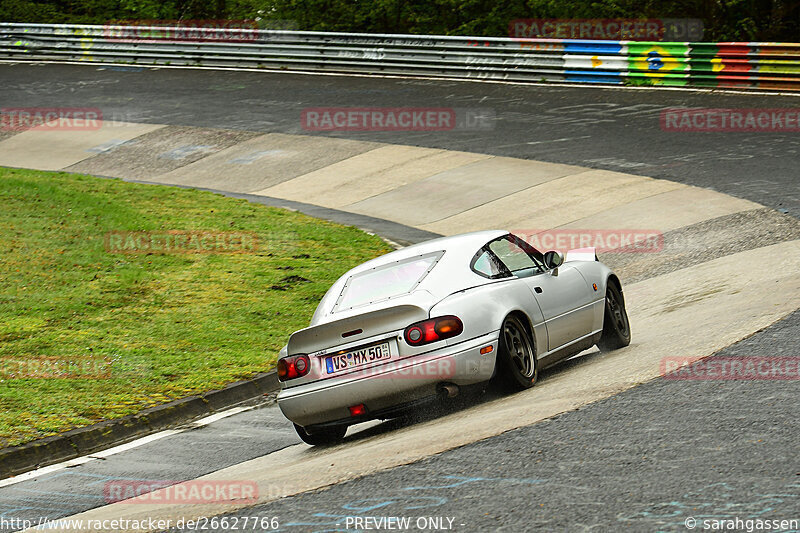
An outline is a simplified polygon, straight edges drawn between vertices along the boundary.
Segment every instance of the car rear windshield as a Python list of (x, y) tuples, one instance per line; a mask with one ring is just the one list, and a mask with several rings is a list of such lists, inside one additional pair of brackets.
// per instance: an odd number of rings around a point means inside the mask
[(334, 307), (334, 312), (340, 311), (407, 294), (415, 289), (435, 266), (444, 252), (436, 252), (402, 260), (374, 268), (354, 275), (349, 278)]

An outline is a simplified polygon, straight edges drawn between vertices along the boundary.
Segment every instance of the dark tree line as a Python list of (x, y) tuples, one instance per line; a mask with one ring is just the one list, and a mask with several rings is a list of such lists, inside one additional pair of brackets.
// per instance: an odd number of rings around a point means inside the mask
[(263, 27), (285, 27), (304, 30), (493, 36), (507, 36), (510, 20), (526, 18), (695, 18), (702, 20), (706, 29), (704, 41), (777, 41), (800, 42), (800, 0), (0, 0), (0, 21), (14, 22), (85, 23), (101, 24), (116, 20), (156, 20), (245, 19), (256, 22)]

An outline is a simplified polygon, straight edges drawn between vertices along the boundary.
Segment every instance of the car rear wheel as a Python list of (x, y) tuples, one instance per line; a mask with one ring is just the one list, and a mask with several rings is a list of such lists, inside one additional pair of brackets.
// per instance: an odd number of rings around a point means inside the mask
[(331, 428), (317, 429), (312, 432), (307, 431), (304, 427), (294, 424), (295, 429), (301, 439), (306, 443), (312, 445), (331, 445), (340, 442), (344, 437), (347, 430), (347, 426), (336, 426)]
[(609, 282), (606, 293), (606, 298), (602, 336), (598, 344), (598, 348), (603, 351), (610, 351), (630, 345), (631, 335), (630, 326), (625, 306), (624, 299), (619, 288), (613, 282)]
[(497, 379), (504, 388), (515, 390), (527, 389), (534, 385), (538, 377), (538, 366), (532, 340), (520, 318), (513, 315), (506, 318), (500, 331)]

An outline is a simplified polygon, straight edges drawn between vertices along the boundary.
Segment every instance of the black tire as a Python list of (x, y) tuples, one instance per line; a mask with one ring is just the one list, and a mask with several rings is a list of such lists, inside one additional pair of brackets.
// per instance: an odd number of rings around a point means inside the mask
[(538, 365), (533, 342), (523, 323), (517, 316), (511, 315), (504, 320), (500, 332), (496, 379), (503, 388), (509, 390), (522, 390), (532, 387), (538, 378)]
[(598, 348), (602, 351), (609, 351), (621, 348), (629, 345), (631, 340), (631, 333), (630, 326), (625, 306), (624, 299), (620, 290), (615, 284), (609, 280), (606, 293), (604, 318), (602, 335), (598, 344)]
[(341, 441), (344, 437), (347, 430), (347, 426), (338, 426), (316, 430), (312, 433), (308, 432), (304, 427), (294, 424), (295, 429), (301, 439), (306, 443), (312, 445), (317, 445), (322, 446), (335, 444)]

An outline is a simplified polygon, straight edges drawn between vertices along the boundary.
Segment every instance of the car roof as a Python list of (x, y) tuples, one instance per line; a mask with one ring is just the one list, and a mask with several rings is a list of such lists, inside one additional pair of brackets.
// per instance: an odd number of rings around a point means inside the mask
[[(445, 261), (449, 263), (465, 258), (469, 261), (475, 253), (488, 242), (509, 233), (504, 230), (485, 230), (468, 233), (437, 238), (394, 251), (362, 264), (349, 271), (345, 276), (350, 276), (382, 265), (434, 252), (445, 251)], [(468, 263), (464, 265), (468, 267)]]
[(320, 302), (312, 320), (312, 325), (363, 312), (380, 307), (392, 306), (394, 301), (363, 305), (349, 310), (333, 312), (335, 303), (349, 278), (362, 272), (400, 261), (433, 253), (443, 252), (436, 265), (412, 292), (409, 296), (427, 294), (427, 298), (437, 301), (457, 291), (492, 282), (470, 270), (470, 262), (475, 253), (487, 243), (509, 233), (504, 230), (486, 230), (435, 239), (406, 247), (371, 260), (352, 269), (339, 278), (331, 287)]

